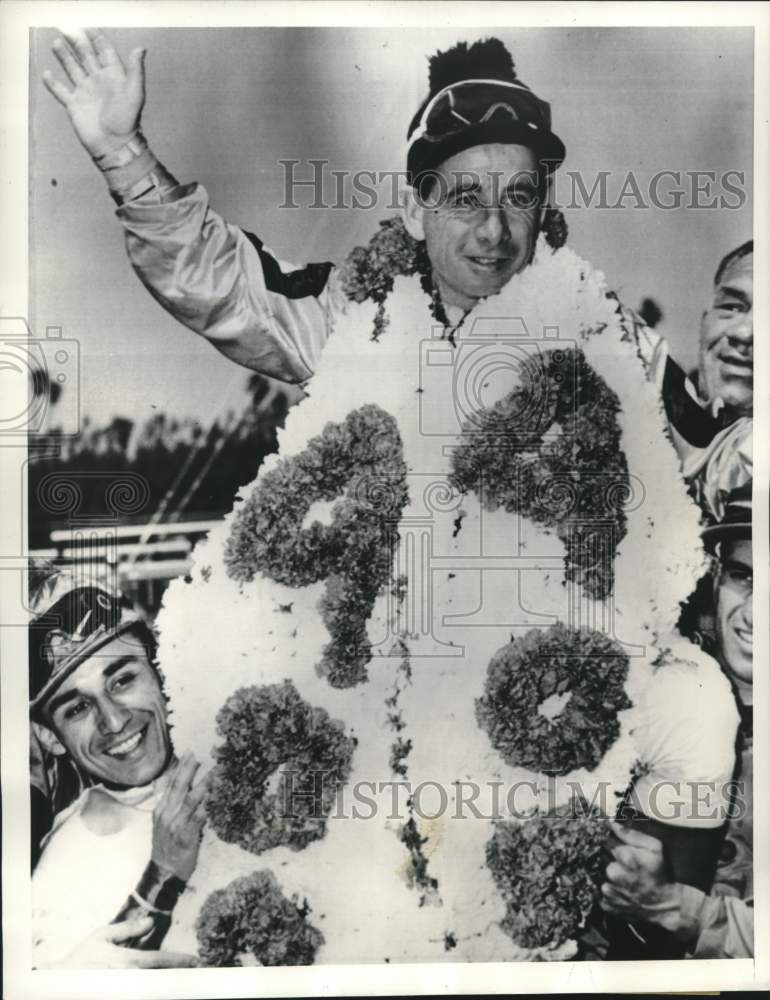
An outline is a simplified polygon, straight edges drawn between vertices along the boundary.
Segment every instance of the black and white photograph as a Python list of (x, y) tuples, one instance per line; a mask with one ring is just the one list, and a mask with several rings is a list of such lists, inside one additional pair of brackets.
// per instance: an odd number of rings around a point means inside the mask
[[(0, 314), (3, 490), (3, 917), (8, 997), (366, 995), (741, 989), (768, 985), (768, 460), (752, 445), (767, 438), (767, 343), (754, 341), (754, 239), (767, 274), (767, 4), (636, 5), (476, 4), (136, 4), (7, 4), (2, 106), (4, 203), (9, 208)], [(756, 288), (766, 326), (767, 288)]]

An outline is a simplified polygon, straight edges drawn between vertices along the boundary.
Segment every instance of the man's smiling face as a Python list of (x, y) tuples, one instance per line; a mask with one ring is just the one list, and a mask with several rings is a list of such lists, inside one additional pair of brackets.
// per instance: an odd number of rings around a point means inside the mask
[(44, 709), (46, 726), (54, 731), (62, 748), (68, 752), (79, 767), (98, 780), (122, 787), (147, 785), (164, 771), (172, 757), (166, 719), (166, 704), (157, 674), (150, 663), (144, 646), (137, 637), (126, 634), (111, 641), (77, 668), (61, 685)]
[(738, 414), (750, 415), (752, 411), (753, 393), (753, 253), (734, 261), (728, 266), (715, 287), (712, 302), (702, 319), (700, 350), (700, 373), (702, 393), (708, 399), (721, 398), (727, 406)]
[[(513, 275), (524, 268), (531, 258), (537, 236), (540, 214), (535, 154), (527, 147), (512, 144), (495, 143), (471, 147), (446, 160), (438, 169), (431, 189), (420, 211), (419, 225), (423, 233), (436, 284), (445, 305), (469, 310), (479, 299), (497, 294)], [(420, 233), (409, 227), (412, 234), (420, 238)]]

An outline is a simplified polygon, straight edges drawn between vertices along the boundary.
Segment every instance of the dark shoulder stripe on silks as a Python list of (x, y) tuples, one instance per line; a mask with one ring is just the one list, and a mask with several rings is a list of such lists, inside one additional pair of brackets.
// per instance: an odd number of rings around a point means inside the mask
[(722, 428), (721, 422), (708, 411), (697, 403), (687, 391), (685, 371), (669, 356), (666, 360), (663, 379), (662, 392), (666, 413), (670, 423), (687, 443), (694, 447), (705, 448)]
[(739, 740), (745, 741), (746, 740), (752, 740), (753, 736), (753, 706), (743, 704), (739, 698), (737, 702), (741, 723), (740, 721)]
[(267, 290), (291, 299), (298, 299), (311, 296), (318, 297), (326, 286), (333, 265), (331, 262), (311, 263), (301, 268), (285, 273), (281, 269), (279, 263), (265, 248), (261, 240), (254, 234), (241, 230), (256, 249), (260, 258)]

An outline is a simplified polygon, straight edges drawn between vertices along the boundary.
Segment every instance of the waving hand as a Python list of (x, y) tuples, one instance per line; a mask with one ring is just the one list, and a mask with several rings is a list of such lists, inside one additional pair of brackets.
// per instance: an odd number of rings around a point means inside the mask
[(145, 98), (144, 48), (132, 49), (125, 66), (117, 50), (99, 28), (66, 33), (54, 43), (53, 50), (67, 78), (68, 84), (62, 83), (49, 71), (43, 72), (43, 81), (50, 92), (66, 109), (79, 140), (93, 158), (102, 156), (123, 146), (137, 130)]

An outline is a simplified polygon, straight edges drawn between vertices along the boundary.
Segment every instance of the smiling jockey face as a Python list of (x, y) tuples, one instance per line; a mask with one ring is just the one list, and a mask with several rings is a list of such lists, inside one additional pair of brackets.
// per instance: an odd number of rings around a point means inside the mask
[(166, 704), (157, 673), (150, 662), (146, 648), (138, 637), (127, 632), (104, 645), (66, 678), (43, 708), (42, 722), (49, 731), (48, 744), (53, 753), (68, 752), (80, 769), (100, 781), (120, 787), (133, 787), (149, 784), (166, 769), (172, 757), (166, 715)]
[(452, 156), (435, 170), (431, 189), (422, 200), (416, 200), (405, 222), (412, 235), (425, 241), (435, 283), (445, 305), (469, 310), (478, 300), (498, 293), (513, 275), (524, 268), (531, 259), (539, 227), (541, 212), (535, 152), (525, 146), (503, 143), (492, 143), (472, 147)]

